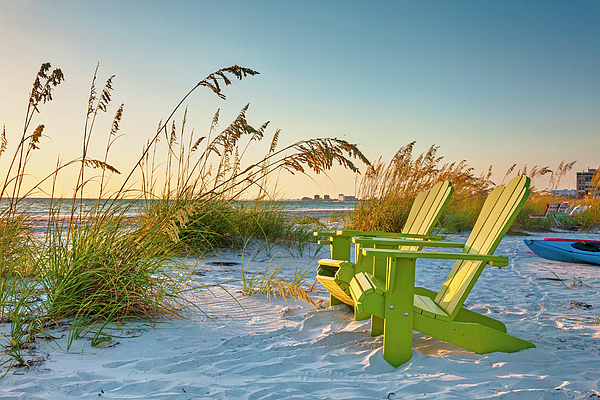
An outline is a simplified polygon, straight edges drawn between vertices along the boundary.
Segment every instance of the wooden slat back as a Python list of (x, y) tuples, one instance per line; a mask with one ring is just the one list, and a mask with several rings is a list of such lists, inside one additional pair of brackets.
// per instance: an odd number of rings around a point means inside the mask
[(443, 210), (447, 204), (454, 189), (450, 181), (442, 181), (437, 183), (428, 191), (423, 192), (416, 197), (411, 208), (407, 221), (402, 230), (402, 233), (417, 234), (429, 234), (438, 220)]
[(556, 202), (553, 202), (549, 204), (548, 211), (550, 213), (554, 213), (558, 212), (559, 206), (560, 208), (560, 203)]
[[(516, 177), (505, 187), (496, 188), (488, 197), (463, 250), (463, 253), (492, 255), (495, 250), (523, 206), (529, 194), (528, 186), (531, 180), (527, 177)], [(437, 296), (435, 302), (445, 311), (449, 314), (451, 321), (456, 316), (485, 266), (485, 262), (462, 261), (458, 260), (455, 264)]]
[(567, 202), (561, 202), (559, 205), (559, 206), (556, 211), (558, 213), (564, 213), (568, 210), (569, 206), (569, 203)]
[[(440, 181), (433, 186), (429, 191), (425, 191), (419, 194), (414, 201), (406, 223), (402, 229), (402, 233), (417, 234), (429, 234), (440, 217), (449, 200), (454, 190), (450, 181)], [(398, 249), (406, 251), (415, 251), (421, 248), (417, 246), (402, 246)]]

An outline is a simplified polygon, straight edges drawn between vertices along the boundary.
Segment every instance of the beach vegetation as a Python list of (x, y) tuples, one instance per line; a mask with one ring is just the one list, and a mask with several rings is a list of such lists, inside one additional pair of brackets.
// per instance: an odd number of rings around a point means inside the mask
[[(201, 254), (219, 247), (239, 247), (249, 237), (268, 242), (295, 240), (297, 233), (285, 219), (282, 207), (273, 200), (271, 178), (284, 170), (293, 173), (304, 173), (309, 170), (317, 174), (322, 173), (338, 164), (354, 172), (359, 172), (352, 159), (368, 164), (369, 162), (356, 146), (340, 139), (315, 139), (303, 140), (278, 148), (281, 131), (277, 129), (271, 137), (268, 149), (262, 158), (246, 161), (248, 147), (264, 140), (269, 122), (265, 122), (258, 128), (251, 126), (246, 118), (247, 104), (232, 123), (218, 134), (219, 110), (215, 113), (209, 131), (205, 136), (195, 137), (193, 132), (186, 138), (185, 123), (185, 113), (180, 130), (173, 123), (164, 143), (165, 163), (159, 180), (154, 156), (162, 142), (156, 140), (146, 147), (140, 168), (143, 174), (145, 203), (141, 214), (143, 223), (147, 220), (154, 224), (158, 221), (167, 221), (165, 234), (180, 246), (181, 251)], [(248, 203), (240, 201), (252, 194), (255, 194)], [(157, 190), (159, 181), (164, 182), (163, 187)]]
[(575, 214), (570, 218), (571, 223), (570, 225), (583, 230), (592, 231), (596, 231), (600, 230), (600, 198), (596, 197), (590, 197), (576, 201), (583, 207), (586, 207), (586, 211)]
[(467, 165), (466, 161), (443, 163), (443, 157), (438, 155), (439, 146), (432, 145), (427, 151), (414, 158), (413, 154), (415, 142), (414, 141), (400, 148), (389, 163), (379, 160), (369, 167), (360, 182), (358, 196), (361, 200), (356, 206), (354, 213), (350, 215), (350, 228), (357, 230), (389, 232), (400, 232), (406, 221), (414, 198), (421, 192), (429, 189), (440, 180), (450, 180), (455, 190), (450, 203), (440, 221), (441, 226), (453, 229), (466, 229), (472, 226), (483, 204), (486, 195), (492, 185), (489, 179), (491, 171), (476, 177), (472, 168)]
[[(557, 228), (557, 224), (552, 217), (535, 219), (529, 217), (529, 214), (543, 214), (547, 204), (551, 202), (569, 202), (573, 203), (574, 199), (557, 197), (550, 194), (551, 190), (556, 189), (566, 174), (573, 169), (575, 161), (560, 163), (554, 170), (546, 166), (522, 167), (518, 169), (515, 163), (507, 170), (502, 180), (496, 183), (491, 180), (492, 166), (483, 174), (475, 175), (473, 168), (469, 167), (465, 161), (448, 163), (443, 161), (443, 157), (438, 155), (439, 146), (432, 145), (427, 151), (417, 156), (413, 156), (415, 141), (400, 148), (389, 163), (385, 163), (380, 159), (367, 169), (360, 182), (358, 196), (361, 200), (347, 220), (346, 229), (388, 232), (400, 232), (406, 221), (414, 198), (421, 192), (429, 189), (440, 180), (450, 180), (455, 190), (435, 229), (440, 232), (457, 233), (468, 231), (472, 229), (484, 203), (487, 193), (497, 185), (503, 185), (512, 175), (526, 175), (533, 179), (548, 178), (548, 188), (539, 189), (532, 185), (530, 196), (511, 227), (509, 233), (546, 231)], [(565, 220), (559, 228), (566, 229), (595, 229), (600, 223), (600, 200), (596, 198), (576, 200), (576, 203), (587, 207), (586, 211)]]
[[(124, 177), (118, 190), (111, 189), (108, 182), (121, 171), (109, 163), (109, 153), (118, 138), (124, 106), (118, 107), (107, 136), (106, 147), (96, 159), (90, 145), (97, 119), (111, 108), (114, 75), (108, 78), (101, 89), (97, 88), (97, 67), (92, 80), (82, 140), (82, 152), (77, 158), (63, 163), (59, 158), (54, 170), (28, 187), (24, 183), (31, 179), (26, 167), (40, 146), (44, 125), (31, 129), (33, 118), (52, 97), (53, 91), (64, 79), (62, 71), (45, 62), (36, 76), (28, 104), (23, 134), (15, 150), (0, 191), (0, 320), (10, 324), (10, 331), (0, 338), (0, 364), (8, 368), (32, 365), (31, 344), (37, 340), (51, 339), (48, 330), (68, 325), (67, 351), (76, 339), (85, 336), (96, 346), (111, 340), (115, 328), (132, 319), (154, 320), (163, 316), (182, 316), (185, 307), (198, 305), (189, 301), (185, 293), (203, 289), (202, 283), (190, 278), (192, 269), (173, 258), (184, 253), (199, 255), (216, 248), (236, 246), (252, 238), (270, 243), (280, 240), (296, 240), (307, 235), (287, 222), (282, 211), (271, 199), (268, 177), (280, 171), (323, 173), (337, 164), (358, 173), (354, 160), (370, 164), (355, 145), (342, 140), (322, 138), (303, 140), (278, 148), (279, 129), (272, 135), (268, 152), (261, 158), (245, 163), (244, 155), (249, 145), (263, 139), (268, 122), (255, 129), (246, 120), (247, 105), (227, 128), (217, 134), (219, 111), (214, 116), (208, 136), (184, 138), (186, 111), (179, 136), (173, 118), (186, 99), (199, 87), (206, 87), (223, 99), (222, 87), (259, 72), (237, 66), (217, 70), (195, 85), (183, 98), (142, 149), (141, 158)], [(299, 287), (306, 273), (296, 272), (290, 282), (278, 278), (278, 268), (273, 268), (262, 280), (249, 278), (248, 291), (312, 301)], [(36, 233), (24, 200), (41, 193), (50, 197), (51, 205), (43, 228)], [(56, 195), (56, 183), (65, 168), (79, 168), (74, 188), (70, 196)], [(95, 184), (100, 198), (89, 208), (84, 195)], [(159, 144), (166, 144), (166, 161), (158, 162), (155, 158)], [(9, 143), (4, 128), (0, 140), (0, 155), (6, 152)], [(132, 199), (143, 203), (141, 210), (132, 210)], [(165, 179), (162, 187), (156, 178), (161, 172)], [(243, 202), (252, 192), (254, 201)], [(141, 176), (136, 190), (135, 173)], [(41, 189), (50, 182), (50, 192)]]
[(326, 228), (326, 225), (322, 223), (319, 219), (319, 218), (311, 216), (303, 216), (299, 221), (298, 219), (297, 224), (303, 225), (307, 225), (311, 224), (316, 226), (319, 227)]
[(252, 262), (249, 262), (241, 268), (242, 278), (243, 293), (248, 296), (257, 294), (261, 294), (270, 299), (271, 297), (276, 298), (279, 294), (285, 301), (289, 298), (295, 300), (300, 300), (308, 303), (317, 308), (316, 304), (308, 294), (310, 289), (306, 288), (306, 278), (309, 271), (313, 268), (312, 264), (301, 266), (296, 264), (293, 268), (292, 279), (282, 279), (281, 276), (285, 266), (281, 257), (276, 257), (278, 253), (270, 258), (263, 270), (259, 268), (251, 271)]

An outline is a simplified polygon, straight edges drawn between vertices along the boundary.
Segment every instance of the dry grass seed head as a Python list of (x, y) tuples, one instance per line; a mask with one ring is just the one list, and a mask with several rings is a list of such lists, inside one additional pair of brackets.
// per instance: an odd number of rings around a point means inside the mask
[(42, 136), (45, 125), (41, 124), (34, 131), (30, 138), (29, 147), (30, 150), (34, 149), (38, 149), (40, 148), (36, 145), (39, 144), (40, 139)]
[(219, 82), (221, 79), (226, 86), (231, 84), (231, 82), (228, 78), (225, 73), (231, 73), (239, 80), (249, 75), (253, 76), (259, 74), (259, 72), (252, 70), (248, 68), (240, 67), (236, 65), (221, 69), (211, 74), (197, 84), (197, 86), (203, 86), (207, 87), (213, 91), (216, 95), (225, 100), (226, 96), (221, 92), (221, 88)]
[(37, 106), (40, 102), (45, 103), (48, 101), (52, 100), (52, 89), (57, 86), (60, 82), (64, 81), (64, 75), (60, 69), (54, 69), (51, 74), (47, 74), (51, 67), (51, 63), (43, 63), (35, 78), (29, 100), (29, 104), (33, 107), (35, 111), (39, 112)]
[(6, 138), (5, 125), (3, 125), (3, 128), (2, 133), (0, 137), (0, 156), (5, 152), (7, 148), (8, 142)]

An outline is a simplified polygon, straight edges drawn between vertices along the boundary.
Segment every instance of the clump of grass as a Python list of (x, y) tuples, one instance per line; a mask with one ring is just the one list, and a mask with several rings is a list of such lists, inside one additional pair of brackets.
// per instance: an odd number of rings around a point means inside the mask
[[(140, 162), (144, 185), (144, 194), (147, 200), (142, 215), (147, 218), (169, 221), (169, 230), (165, 233), (183, 248), (196, 253), (222, 245), (237, 245), (249, 236), (273, 243), (273, 238), (284, 238), (289, 232), (282, 210), (277, 208), (270, 195), (273, 190), (270, 179), (283, 171), (294, 173), (305, 173), (309, 170), (318, 174), (330, 169), (336, 163), (355, 172), (359, 172), (352, 159), (369, 164), (369, 162), (356, 146), (343, 140), (326, 138), (303, 140), (278, 148), (281, 130), (276, 130), (272, 136), (266, 154), (257, 160), (246, 161), (247, 150), (254, 143), (261, 142), (265, 137), (269, 121), (256, 128), (247, 122), (248, 105), (245, 105), (234, 121), (218, 134), (220, 110), (215, 113), (207, 136), (195, 137), (193, 131), (188, 137), (185, 128), (187, 110), (183, 116), (180, 130), (173, 123), (167, 132), (164, 122), (160, 131), (165, 135), (165, 150), (163, 187), (158, 191), (157, 159), (159, 140), (154, 140), (144, 149), (144, 156)], [(255, 200), (243, 206), (237, 201), (248, 197), (253, 191)]]
[(281, 259), (276, 263), (274, 263), (275, 255), (269, 261), (263, 271), (258, 269), (250, 273), (250, 263), (241, 269), (243, 290), (244, 294), (250, 296), (250, 295), (259, 294), (265, 295), (269, 300), (272, 295), (275, 299), (279, 295), (286, 301), (288, 297), (294, 300), (299, 300), (307, 302), (317, 308), (316, 304), (308, 294), (302, 287), (305, 283), (305, 279), (308, 272), (313, 267), (303, 268), (295, 268), (291, 282), (278, 278), (284, 267)]
[(468, 231), (472, 229), (474, 225), (476, 219), (466, 214), (457, 213), (455, 214), (444, 214), (440, 220), (439, 224), (441, 228), (444, 232), (451, 233), (460, 233)]
[[(228, 232), (235, 231), (242, 237), (261, 235), (266, 238), (281, 235), (284, 230), (280, 213), (256, 209), (235, 203), (252, 189), (258, 190), (258, 200), (268, 198), (268, 177), (281, 169), (296, 173), (314, 172), (323, 173), (336, 163), (357, 172), (351, 158), (369, 163), (356, 146), (338, 139), (317, 139), (303, 140), (277, 149), (280, 130), (273, 135), (267, 154), (255, 162), (243, 163), (244, 155), (251, 141), (262, 141), (268, 122), (255, 129), (246, 120), (247, 105), (225, 130), (216, 134), (219, 112), (215, 116), (208, 137), (195, 138), (191, 134), (188, 143), (182, 134), (177, 148), (177, 133), (172, 118), (183, 103), (198, 87), (207, 87), (223, 100), (222, 85), (232, 84), (230, 76), (240, 79), (259, 73), (250, 69), (236, 66), (221, 69), (207, 76), (189, 91), (144, 147), (142, 156), (124, 179), (121, 188), (109, 193), (108, 183), (119, 171), (108, 163), (109, 151), (117, 138), (123, 111), (122, 104), (115, 113), (104, 151), (99, 158), (92, 158), (90, 145), (97, 117), (108, 111), (112, 102), (113, 76), (108, 79), (101, 90), (96, 89), (97, 67), (92, 81), (82, 140), (81, 156), (66, 163), (57, 163), (56, 169), (26, 190), (22, 190), (28, 162), (39, 147), (45, 125), (40, 125), (30, 134), (30, 124), (43, 103), (51, 100), (53, 89), (65, 79), (59, 68), (52, 71), (50, 64), (43, 64), (37, 75), (29, 100), (23, 135), (16, 148), (0, 193), (0, 200), (9, 205), (0, 211), (0, 264), (2, 275), (0, 297), (1, 319), (11, 322), (11, 334), (0, 339), (0, 364), (12, 367), (31, 364), (23, 357), (29, 343), (50, 327), (69, 321), (68, 348), (79, 336), (91, 334), (93, 347), (110, 339), (110, 326), (124, 322), (131, 318), (154, 318), (164, 315), (179, 315), (185, 300), (183, 293), (194, 288), (188, 284), (190, 269), (179, 268), (173, 257), (184, 242), (185, 248), (220, 246), (228, 240)], [(19, 209), (20, 200), (42, 190), (42, 183), (52, 182), (51, 196), (53, 205), (48, 216), (48, 226), (42, 238), (33, 240), (28, 214)], [(79, 166), (79, 173), (64, 216), (61, 207), (64, 199), (55, 197), (54, 192), (59, 172), (70, 166)], [(265, 283), (270, 288), (264, 293), (305, 299), (296, 279), (288, 283), (278, 280), (274, 275)], [(131, 177), (140, 171), (142, 190), (136, 195), (146, 202), (140, 219), (129, 219), (125, 200), (137, 194), (131, 188)], [(101, 199), (89, 211), (84, 208), (84, 196), (90, 185), (98, 185)], [(155, 163), (156, 148), (163, 133), (167, 140), (167, 157), (165, 163)], [(160, 189), (155, 178), (161, 168), (165, 171), (164, 187)], [(0, 155), (8, 148), (4, 129), (0, 141)], [(89, 169), (101, 170), (97, 176), (89, 178)], [(220, 231), (219, 225), (234, 227)]]
[[(132, 316), (150, 316), (162, 312), (174, 313), (173, 303), (182, 301), (180, 289), (184, 280), (165, 270), (165, 258), (157, 257), (154, 249), (169, 246), (158, 239), (152, 230), (135, 228), (119, 205), (125, 194), (122, 190), (108, 197), (110, 201), (99, 201), (90, 211), (83, 211), (83, 194), (87, 186), (97, 182), (100, 186), (101, 197), (110, 174), (119, 174), (118, 170), (107, 163), (108, 151), (117, 133), (123, 110), (121, 105), (115, 116), (103, 160), (90, 158), (89, 145), (95, 121), (99, 113), (106, 112), (111, 101), (112, 77), (108, 79), (98, 96), (95, 85), (96, 72), (92, 81), (83, 139), (83, 149), (80, 157), (56, 166), (55, 170), (28, 188), (24, 188), (27, 164), (39, 146), (44, 126), (40, 125), (29, 135), (29, 129), (33, 116), (39, 111), (40, 105), (52, 99), (52, 91), (64, 78), (59, 68), (50, 72), (51, 66), (46, 62), (37, 74), (29, 100), (23, 135), (17, 145), (0, 193), (1, 201), (9, 206), (2, 210), (0, 221), (0, 250), (2, 266), (2, 293), (0, 297), (2, 316), (11, 323), (11, 333), (0, 342), (3, 350), (0, 363), (10, 368), (29, 364), (24, 361), (23, 350), (28, 348), (30, 342), (63, 319), (71, 318), (70, 338), (76, 339), (82, 331), (80, 326), (99, 323), (101, 327), (96, 333), (96, 338), (108, 324), (121, 322)], [(53, 184), (50, 195), (55, 206), (50, 210), (45, 235), (40, 239), (33, 239), (29, 215), (22, 206), (24, 198), (40, 191), (43, 183), (50, 180)], [(79, 166), (79, 174), (66, 215), (59, 214), (60, 200), (54, 197), (54, 188), (59, 172), (72, 165)], [(86, 176), (89, 168), (102, 170), (99, 182)], [(3, 131), (2, 151), (6, 149), (6, 136)]]
[[(69, 317), (86, 325), (98, 322), (104, 326), (131, 317), (148, 317), (163, 313), (174, 313), (173, 301), (181, 303), (181, 287), (186, 282), (175, 273), (169, 270), (169, 246), (158, 233), (160, 226), (136, 226), (126, 217), (128, 208), (122, 201), (126, 192), (122, 190), (112, 194), (106, 192), (106, 184), (111, 174), (119, 174), (118, 170), (107, 163), (109, 149), (117, 136), (124, 106), (118, 108), (112, 123), (102, 160), (90, 158), (90, 143), (96, 119), (100, 113), (106, 112), (110, 104), (114, 75), (108, 79), (98, 96), (96, 89), (97, 68), (92, 81), (84, 129), (82, 153), (78, 161), (79, 173), (66, 218), (59, 216), (62, 203), (59, 198), (53, 201), (54, 206), (49, 212), (49, 223), (44, 239), (38, 245), (37, 269), (40, 283), (47, 295), (42, 307), (44, 317), (49, 324)], [(107, 195), (108, 200), (98, 200), (90, 210), (83, 210), (83, 196), (87, 187), (94, 183), (98, 184), (100, 196)], [(98, 182), (88, 178), (86, 174), (89, 167), (102, 169)]]
[(566, 320), (583, 323), (589, 325), (600, 325), (600, 314), (596, 313), (595, 311), (594, 314), (589, 313), (591, 312), (586, 312), (587, 316), (583, 316), (578, 312), (580, 311), (575, 310), (575, 314), (576, 313), (578, 318), (565, 318)]
[[(457, 163), (441, 163), (443, 157), (437, 156), (439, 146), (432, 146), (426, 152), (413, 159), (414, 141), (399, 149), (388, 165), (380, 160), (368, 169), (361, 181), (358, 196), (361, 200), (350, 217), (350, 228), (358, 230), (369, 230), (387, 232), (400, 232), (406, 221), (414, 198), (421, 192), (429, 189), (440, 180), (451, 180), (455, 189), (449, 208), (448, 215), (463, 215), (467, 208), (470, 214), (475, 208), (471, 209), (473, 203), (464, 201), (480, 194), (485, 194), (490, 186), (489, 176), (491, 172), (476, 178), (473, 174), (473, 169), (467, 166), (464, 160)], [(446, 223), (458, 226), (455, 222), (456, 218), (449, 217)]]
[[(24, 194), (22, 189), (28, 173), (27, 168), (28, 162), (39, 148), (41, 138), (43, 134), (44, 125), (39, 125), (31, 132), (30, 127), (34, 116), (39, 113), (42, 105), (52, 99), (53, 89), (65, 79), (60, 69), (51, 70), (51, 65), (45, 62), (37, 73), (29, 97), (23, 132), (16, 146), (0, 189), (0, 261), (0, 319), (4, 322), (10, 322), (10, 334), (0, 339), (0, 365), (7, 366), (5, 373), (15, 366), (22, 366), (31, 364), (25, 358), (25, 353), (31, 350), (30, 343), (41, 333), (42, 327), (36, 305), (39, 301), (39, 290), (34, 279), (37, 273), (34, 267), (37, 254), (32, 236), (33, 231), (30, 217), (21, 199), (39, 187), (40, 182)], [(4, 126), (0, 141), (0, 157), (8, 150), (8, 141)]]
[(583, 281), (583, 279), (576, 274), (570, 274), (571, 279), (573, 280), (570, 286), (565, 283), (566, 279), (561, 277), (555, 272), (548, 268), (544, 268), (548, 271), (553, 275), (553, 278), (545, 278), (545, 279), (559, 282), (566, 288), (571, 290), (575, 287), (582, 287), (584, 286), (592, 289), (591, 285)]
[(44, 304), (44, 314), (53, 321), (74, 317), (88, 322), (106, 322), (125, 317), (151, 317), (158, 314), (175, 312), (171, 304), (185, 288), (185, 280), (180, 276), (181, 270), (174, 266), (165, 247), (170, 244), (158, 238), (149, 226), (139, 227), (132, 226), (122, 210), (114, 208), (99, 215), (88, 215), (86, 221), (78, 227), (68, 227), (69, 221), (53, 219), (54, 226), (47, 231), (45, 240), (42, 244), (42, 256), (37, 259), (40, 282), (48, 296)]
[(33, 233), (32, 222), (29, 216), (24, 213), (17, 213), (7, 209), (0, 211), (0, 278), (9, 278), (15, 275), (24, 276), (29, 276), (33, 274), (31, 261), (32, 257), (31, 250), (32, 250), (31, 243)]
[(585, 211), (581, 213), (575, 214), (570, 218), (572, 224), (581, 228), (581, 229), (593, 231), (600, 229), (600, 198), (589, 198), (579, 200), (576, 202), (582, 206), (587, 207)]
[[(349, 229), (382, 231), (383, 232), (400, 232), (405, 223), (414, 198), (421, 192), (429, 189), (440, 180), (451, 180), (455, 191), (439, 221), (438, 228), (448, 233), (468, 231), (472, 229), (488, 193), (496, 185), (490, 180), (492, 165), (484, 175), (476, 176), (464, 160), (457, 163), (442, 163), (443, 157), (437, 156), (438, 146), (431, 146), (428, 151), (413, 158), (414, 141), (400, 149), (388, 164), (379, 161), (369, 168), (360, 183), (359, 194), (360, 201), (350, 219)], [(554, 171), (547, 166), (527, 168), (527, 164), (517, 170), (517, 164), (512, 165), (506, 172), (501, 184), (514, 173), (518, 175), (526, 175), (533, 179), (550, 175), (550, 189), (539, 190), (531, 186), (532, 194), (511, 227), (509, 232), (530, 231), (544, 231), (556, 226), (552, 219), (532, 219), (527, 215), (542, 213), (547, 203), (561, 200), (549, 195), (549, 191), (557, 187), (562, 179), (576, 162), (561, 162)], [(584, 213), (573, 219), (580, 226), (592, 226), (594, 218), (591, 214)]]
[(214, 200), (204, 203), (194, 214), (190, 222), (181, 232), (182, 241), (188, 245), (195, 252), (200, 253), (222, 247), (240, 248), (247, 240), (252, 239), (271, 242), (284, 241), (289, 237), (292, 228), (286, 219), (281, 205), (274, 202), (264, 201), (252, 201), (246, 202)]
[(311, 216), (304, 216), (296, 223), (303, 225), (313, 225), (325, 228), (327, 226), (321, 222), (319, 218)]
[[(30, 194), (39, 184), (23, 195), (22, 191), (23, 182), (28, 175), (27, 168), (28, 162), (34, 154), (38, 150), (45, 126), (40, 124), (31, 132), (31, 124), (34, 116), (39, 113), (42, 105), (52, 100), (53, 89), (65, 79), (61, 70), (56, 68), (52, 71), (50, 63), (43, 63), (36, 75), (32, 89), (29, 95), (25, 121), (22, 135), (15, 149), (0, 189), (0, 278), (16, 273), (21, 276), (30, 274), (31, 244), (32, 227), (30, 215), (25, 210), (21, 201), (22, 197)], [(4, 125), (0, 138), (0, 156), (4, 155), (8, 148), (8, 141)]]

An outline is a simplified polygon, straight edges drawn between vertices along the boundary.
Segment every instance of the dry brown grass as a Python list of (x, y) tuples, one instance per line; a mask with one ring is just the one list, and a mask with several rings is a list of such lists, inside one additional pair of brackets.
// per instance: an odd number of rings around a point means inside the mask
[[(188, 227), (201, 226), (205, 229), (208, 225), (200, 222), (208, 210), (229, 208), (215, 205), (233, 203), (254, 191), (259, 201), (271, 199), (270, 177), (284, 171), (303, 174), (309, 171), (319, 174), (324, 173), (337, 164), (354, 172), (359, 172), (354, 160), (370, 165), (356, 145), (338, 139), (326, 138), (303, 140), (278, 148), (282, 131), (276, 130), (271, 137), (268, 151), (262, 158), (246, 161), (247, 150), (253, 144), (264, 140), (269, 121), (255, 128), (247, 120), (248, 104), (242, 108), (235, 120), (217, 134), (220, 111), (215, 112), (208, 135), (195, 137), (193, 132), (187, 137), (185, 127), (187, 111), (183, 116), (180, 129), (172, 122), (169, 132), (164, 135), (164, 143), (158, 138), (143, 150), (144, 157), (139, 164), (143, 183), (143, 195), (146, 200), (143, 223), (162, 224), (165, 228), (165, 235), (177, 242), (183, 237), (209, 241), (214, 232), (189, 232)], [(159, 163), (157, 153), (166, 155), (164, 163)], [(201, 248), (197, 244), (183, 243), (188, 248)]]
[[(439, 222), (439, 226), (447, 232), (458, 232), (471, 230), (479, 214), (487, 194), (497, 184), (490, 180), (492, 170), (492, 166), (483, 174), (476, 176), (465, 160), (452, 163), (443, 163), (443, 157), (437, 155), (439, 147), (431, 146), (428, 151), (413, 158), (414, 141), (400, 149), (388, 164), (379, 160), (370, 167), (360, 183), (359, 194), (360, 201), (350, 219), (350, 229), (399, 232), (405, 223), (413, 201), (418, 193), (429, 189), (440, 180), (451, 180), (455, 191)], [(546, 166), (534, 166), (530, 168), (526, 165), (520, 168), (515, 164), (508, 169), (499, 185), (503, 185), (513, 175), (526, 175), (533, 179), (549, 176), (549, 187), (542, 189), (531, 186), (532, 193), (513, 225), (512, 231), (528, 230), (533, 231), (548, 230), (556, 226), (553, 219), (531, 219), (527, 215), (543, 213), (548, 202), (569, 201), (573, 204), (573, 199), (560, 199), (549, 194), (551, 190), (557, 188), (561, 180), (573, 167), (575, 161), (562, 162), (553, 170)], [(571, 228), (587, 228), (600, 223), (600, 218), (596, 215), (598, 207), (591, 206), (588, 211), (573, 218)], [(596, 204), (596, 200), (578, 200), (577, 204)], [(596, 182), (600, 182), (600, 172), (594, 178)]]
[(361, 200), (351, 218), (352, 229), (399, 232), (406, 221), (413, 200), (420, 192), (430, 189), (433, 185), (441, 180), (450, 180), (455, 190), (448, 209), (460, 210), (460, 214), (469, 213), (475, 213), (477, 206), (473, 206), (472, 197), (487, 193), (492, 184), (489, 180), (491, 171), (478, 177), (474, 176), (472, 168), (468, 166), (465, 160), (451, 163), (442, 163), (443, 157), (437, 155), (439, 146), (431, 146), (428, 151), (413, 158), (414, 141), (399, 149), (388, 165), (379, 160), (371, 167), (367, 171), (360, 184), (358, 196)]

